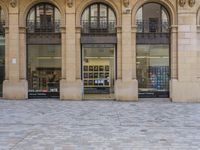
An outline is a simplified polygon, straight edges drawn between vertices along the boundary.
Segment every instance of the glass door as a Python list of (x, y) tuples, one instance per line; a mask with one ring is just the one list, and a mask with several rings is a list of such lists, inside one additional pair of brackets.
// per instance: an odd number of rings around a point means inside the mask
[(137, 77), (139, 84), (139, 97), (169, 97), (169, 81), (170, 77), (169, 54), (169, 45), (163, 45), (165, 44), (161, 45), (137, 45)]
[(2, 95), (3, 89), (3, 83), (5, 76), (5, 38), (2, 36), (0, 36), (0, 97), (4, 96)]
[(83, 45), (83, 51), (82, 49), (83, 56), (82, 63), (83, 67), (82, 71), (83, 75), (84, 89), (84, 94), (87, 95), (99, 95), (101, 99), (101, 96), (109, 94), (109, 95), (114, 93), (114, 89), (115, 71), (115, 49), (114, 45), (110, 45), (102, 44), (104, 45), (98, 44), (89, 44), (87, 45)]

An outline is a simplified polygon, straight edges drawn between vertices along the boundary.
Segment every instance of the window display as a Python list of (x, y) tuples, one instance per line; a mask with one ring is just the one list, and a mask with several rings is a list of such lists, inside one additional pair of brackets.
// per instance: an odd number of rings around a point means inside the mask
[(84, 90), (85, 94), (106, 94), (113, 93), (114, 91), (114, 49), (113, 47), (107, 48), (102, 48), (94, 47), (90, 46), (92, 47), (82, 49), (84, 52), (84, 56), (83, 61), (84, 59), (83, 66), (83, 76)]
[(137, 45), (137, 77), (139, 85), (139, 96), (144, 96), (144, 95), (152, 97), (157, 97), (161, 96), (168, 97), (169, 91), (170, 70), (169, 61), (169, 45)]
[(61, 78), (61, 53), (60, 46), (58, 45), (50, 45), (52, 46), (46, 45), (29, 45), (28, 48), (28, 73), (29, 91), (29, 95), (30, 97), (39, 96), (49, 97), (59, 95), (59, 82)]

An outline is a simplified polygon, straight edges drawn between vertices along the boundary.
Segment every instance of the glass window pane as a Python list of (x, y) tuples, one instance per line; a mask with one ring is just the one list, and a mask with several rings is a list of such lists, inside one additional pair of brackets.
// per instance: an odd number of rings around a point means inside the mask
[(28, 72), (29, 88), (29, 92), (59, 92), (59, 83), (61, 76), (61, 46), (59, 45), (29, 45), (28, 48)]
[(169, 59), (169, 45), (137, 45), (137, 76), (139, 83), (139, 90), (144, 92), (145, 91), (149, 91), (153, 92), (158, 91), (168, 91), (169, 89), (169, 76), (170, 72)]

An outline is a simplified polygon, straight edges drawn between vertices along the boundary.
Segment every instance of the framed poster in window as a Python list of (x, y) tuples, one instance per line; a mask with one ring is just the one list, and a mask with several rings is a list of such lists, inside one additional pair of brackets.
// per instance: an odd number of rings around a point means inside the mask
[(89, 66), (89, 71), (93, 71), (93, 66)]
[(99, 71), (104, 71), (104, 66), (99, 66)]
[(106, 66), (105, 67), (105, 71), (109, 71), (110, 70), (108, 65)]
[(88, 66), (84, 66), (84, 71), (88, 71)]

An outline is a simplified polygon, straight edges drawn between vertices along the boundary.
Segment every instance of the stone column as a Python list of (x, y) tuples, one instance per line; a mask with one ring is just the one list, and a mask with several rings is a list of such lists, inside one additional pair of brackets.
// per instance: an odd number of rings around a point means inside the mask
[(116, 49), (117, 53), (117, 69), (116, 67), (117, 71), (117, 79), (115, 80), (121, 80), (122, 78), (122, 38), (121, 40), (122, 34), (122, 28), (121, 27), (117, 27), (117, 51)]
[(137, 47), (136, 48), (137, 45), (136, 40), (137, 26), (138, 25), (134, 25), (133, 27), (132, 25), (132, 44), (133, 58), (133, 71), (132, 78), (135, 80), (137, 80), (137, 69), (136, 65), (137, 59), (136, 60), (137, 55), (136, 57)]
[(71, 7), (66, 6), (66, 42), (65, 40), (66, 46), (66, 51), (64, 55), (65, 59), (66, 79), (61, 80), (60, 85), (60, 99), (65, 100), (81, 100), (82, 98), (82, 82), (81, 80), (76, 78), (76, 74), (77, 74), (76, 70), (77, 64), (76, 66), (77, 61), (76, 56), (76, 44), (80, 44), (81, 43), (76, 43), (76, 36), (75, 17), (75, 5), (74, 3)]
[(134, 58), (132, 57), (136, 56), (134, 54), (134, 50), (132, 46), (133, 41), (134, 42), (132, 38), (132, 33), (131, 22), (132, 18), (131, 13), (125, 13), (123, 14), (122, 15), (122, 78), (120, 81), (119, 78), (116, 82), (115, 88), (116, 98), (117, 100), (128, 101), (134, 101), (138, 100), (138, 85), (137, 80), (133, 79), (133, 65)]
[(15, 7), (11, 6), (9, 8), (9, 23), (8, 42), (8, 46), (6, 54), (6, 61), (8, 66), (6, 68), (6, 79), (3, 84), (3, 97), (6, 99), (26, 99), (28, 96), (28, 90), (27, 92), (28, 86), (27, 81), (23, 79), (20, 77), (25, 75), (20, 74), (21, 69), (20, 71), (21, 65), (20, 67), (21, 61), (20, 59), (23, 59), (23, 56), (21, 56), (20, 46), (20, 40), (24, 40), (21, 38), (20, 39), (19, 30), (19, 15), (18, 6)]
[(82, 59), (81, 52), (81, 46), (80, 42), (81, 36), (81, 27), (76, 27), (76, 79), (81, 80), (81, 57)]
[(65, 27), (61, 27), (61, 53), (62, 57), (61, 55), (62, 61), (62, 67), (61, 65), (62, 69), (62, 78), (61, 76), (62, 80), (66, 80), (66, 28)]
[(172, 93), (171, 95), (172, 101), (177, 102), (200, 102), (200, 80), (198, 80), (197, 66), (199, 66), (197, 59), (198, 59), (198, 53), (200, 45), (198, 41), (197, 40), (196, 13), (196, 7), (191, 7), (187, 4), (186, 3), (185, 7), (178, 7), (178, 50), (177, 57), (178, 65), (177, 80), (174, 80), (171, 89), (172, 87)]
[(173, 89), (174, 83), (176, 83), (178, 79), (178, 51), (177, 47), (178, 49), (177, 45), (178, 39), (177, 40), (178, 32), (178, 26), (176, 25), (172, 25), (171, 28), (171, 38), (170, 45), (171, 43), (170, 48), (170, 58), (171, 72), (170, 87), (169, 85), (170, 91), (170, 96), (171, 100), (173, 97), (173, 93), (174, 93)]

